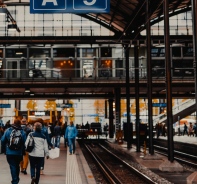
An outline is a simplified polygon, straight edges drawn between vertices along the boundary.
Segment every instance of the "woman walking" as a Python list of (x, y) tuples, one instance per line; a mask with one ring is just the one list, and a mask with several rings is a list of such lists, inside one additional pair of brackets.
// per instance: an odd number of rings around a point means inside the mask
[(46, 137), (41, 131), (42, 127), (42, 124), (38, 122), (37, 121), (34, 125), (34, 128), (35, 132), (29, 134), (25, 143), (26, 148), (30, 138), (30, 136), (34, 136), (33, 137), (35, 143), (34, 148), (29, 154), (30, 166), (31, 179), (31, 184), (38, 184), (39, 182), (40, 176), (40, 172), (41, 164), (45, 156), (46, 156), (47, 160), (49, 157), (49, 153), (48, 146), (47, 142)]

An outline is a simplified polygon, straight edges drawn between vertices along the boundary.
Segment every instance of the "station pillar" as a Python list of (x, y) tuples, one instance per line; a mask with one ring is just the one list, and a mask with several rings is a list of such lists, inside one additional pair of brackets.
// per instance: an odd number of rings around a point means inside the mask
[(110, 99), (108, 100), (109, 104), (109, 138), (113, 138), (114, 136), (114, 129), (113, 118), (114, 120), (113, 115), (113, 99)]

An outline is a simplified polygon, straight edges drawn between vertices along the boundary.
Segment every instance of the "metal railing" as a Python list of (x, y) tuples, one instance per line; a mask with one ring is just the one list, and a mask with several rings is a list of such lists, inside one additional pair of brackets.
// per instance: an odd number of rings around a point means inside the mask
[[(174, 107), (173, 106), (172, 112), (173, 110), (173, 115), (174, 115), (184, 110), (189, 107), (190, 107), (195, 104), (195, 99), (189, 99), (185, 101)], [(154, 126), (157, 122), (161, 122), (165, 120), (166, 120), (167, 117), (165, 113), (163, 114), (159, 114), (157, 117), (153, 118), (153, 122)]]
[[(0, 69), (0, 79), (14, 79), (19, 78), (17, 79), (38, 78), (46, 78), (51, 79), (51, 78), (55, 79), (66, 78), (86, 78), (90, 79), (106, 77), (109, 78), (119, 78), (121, 79), (126, 77), (126, 69), (124, 68), (99, 68), (87, 67), (85, 68), (70, 68), (66, 69), (56, 68), (50, 68), (42, 69), (38, 68), (22, 69)], [(194, 78), (193, 68), (186, 68), (182, 69), (178, 68), (172, 68), (172, 78)], [(135, 79), (135, 71), (139, 69), (139, 78), (142, 79), (146, 79), (147, 77), (147, 69), (146, 67), (142, 67), (138, 68), (131, 67), (129, 70), (129, 74), (131, 79)], [(152, 77), (155, 78), (164, 78), (165, 76), (165, 69), (163, 68), (152, 68)]]

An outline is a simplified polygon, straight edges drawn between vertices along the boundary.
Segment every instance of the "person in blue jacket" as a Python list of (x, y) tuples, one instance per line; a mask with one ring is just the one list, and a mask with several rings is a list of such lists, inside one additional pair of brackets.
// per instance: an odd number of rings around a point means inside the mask
[(66, 139), (68, 140), (69, 148), (70, 155), (72, 155), (72, 152), (74, 155), (75, 151), (75, 140), (78, 133), (77, 128), (76, 130), (76, 125), (75, 127), (73, 121), (70, 121), (70, 125), (68, 126), (67, 126), (65, 134), (65, 139)]
[[(21, 126), (21, 122), (19, 119), (15, 119), (13, 124), (11, 124), (11, 127), (7, 129), (1, 139), (2, 145), (4, 148), (5, 146), (5, 152), (8, 164), (9, 164), (10, 168), (11, 175), (12, 179), (11, 183), (14, 184), (18, 184), (20, 179), (19, 177), (20, 169), (20, 163), (23, 159), (23, 155), (25, 152), (25, 147), (26, 135)], [(19, 141), (20, 143), (20, 147), (17, 149), (11, 149), (9, 146), (9, 145), (11, 134), (13, 130), (19, 130), (21, 134), (20, 135), (21, 141)]]

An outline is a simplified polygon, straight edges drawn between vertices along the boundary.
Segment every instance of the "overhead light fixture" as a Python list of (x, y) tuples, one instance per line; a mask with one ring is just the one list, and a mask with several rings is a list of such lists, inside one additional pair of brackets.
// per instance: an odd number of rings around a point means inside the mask
[(16, 53), (14, 54), (18, 55), (22, 55), (24, 53), (20, 51), (16, 51)]
[(8, 30), (12, 31), (16, 31), (17, 29), (17, 25), (15, 24), (8, 24)]
[(0, 15), (4, 15), (8, 12), (7, 8), (3, 7), (0, 7)]
[(34, 93), (30, 93), (30, 96), (34, 96)]
[(25, 91), (26, 93), (30, 93), (30, 89), (28, 88), (26, 88)]

